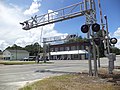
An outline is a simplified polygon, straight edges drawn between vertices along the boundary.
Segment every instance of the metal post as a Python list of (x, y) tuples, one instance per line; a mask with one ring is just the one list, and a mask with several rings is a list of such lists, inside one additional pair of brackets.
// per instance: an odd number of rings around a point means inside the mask
[(106, 42), (105, 37), (104, 26), (103, 21), (102, 10), (100, 2), (100, 0), (98, 0), (98, 2), (100, 13), (100, 20), (102, 27), (102, 31), (104, 44), (104, 50), (105, 56), (107, 54), (106, 47)]
[[(96, 13), (96, 8), (95, 1), (93, 0), (93, 7)], [(94, 18), (96, 19), (96, 14), (94, 14)]]
[(108, 25), (107, 16), (104, 16), (104, 17), (106, 21), (106, 33), (107, 39), (106, 37), (107, 41), (107, 45), (108, 55), (110, 53), (110, 49), (109, 42), (109, 37), (108, 33), (109, 35), (108, 29)]
[(92, 0), (89, 0), (89, 8), (92, 9)]
[(108, 29), (108, 25), (107, 16), (104, 16), (106, 23), (106, 35), (107, 39), (106, 37), (107, 45), (107, 50), (109, 62), (107, 63), (109, 63), (108, 70), (109, 74), (113, 74), (114, 64), (115, 59), (116, 61), (116, 57), (115, 53), (110, 53), (110, 48), (109, 41), (109, 37), (108, 33), (109, 35)]
[(87, 9), (87, 2), (88, 1), (84, 0), (84, 8), (85, 12)]
[(50, 60), (51, 57), (50, 52), (50, 42), (48, 45), (48, 59)]
[[(92, 76), (93, 72), (92, 74), (92, 65), (91, 58), (91, 54), (90, 50), (91, 52), (90, 48), (90, 44), (88, 47), (88, 57), (89, 69), (89, 76)], [(90, 29), (87, 34), (87, 37), (89, 41), (90, 39)]]
[[(99, 47), (97, 46), (96, 45), (97, 53), (98, 65), (99, 69), (100, 67), (100, 60), (99, 51)], [(96, 10), (95, 1), (93, 0), (93, 5), (95, 5), (93, 7), (96, 13)], [(94, 18), (96, 19), (96, 14), (94, 14)], [(95, 20), (95, 22), (96, 22), (96, 21)], [(91, 0), (91, 1), (92, 1), (92, 0)]]
[[(90, 44), (88, 47), (88, 57), (89, 69), (89, 76), (92, 76), (93, 75), (92, 70), (92, 66), (91, 57)], [(87, 2), (88, 1), (84, 0), (84, 10), (87, 10)], [(89, 30), (87, 34), (87, 37), (89, 41), (90, 39), (90, 27)], [(89, 24), (90, 22), (89, 18), (86, 16), (86, 24)], [(91, 3), (92, 5), (91, 1), (92, 0), (90, 0), (89, 5), (90, 3), (90, 8), (92, 8), (92, 6)]]
[(15, 44), (13, 45), (15, 52), (15, 58), (13, 58), (17, 60), (17, 45)]
[(99, 52), (99, 48), (100, 47), (96, 46), (97, 52), (97, 56), (98, 62), (98, 66), (100, 69), (100, 57)]
[(109, 63), (108, 70), (109, 74), (113, 74), (114, 64), (115, 59), (116, 61), (116, 57), (115, 53), (109, 53), (108, 59), (109, 57)]
[[(97, 63), (96, 52), (96, 50), (98, 55), (99, 53), (99, 48), (96, 47), (94, 40), (94, 32), (92, 30), (92, 36), (93, 48), (93, 52), (94, 64), (94, 76), (98, 76)], [(96, 11), (95, 1), (93, 0), (94, 8), (93, 6), (94, 10), (93, 8), (94, 12), (95, 13), (92, 13), (95, 19), (95, 21), (92, 22), (95, 23), (96, 23), (97, 19), (96, 21)], [(92, 0), (91, 1), (92, 3)], [(98, 57), (99, 59), (99, 56)]]
[(43, 38), (43, 58), (45, 64), (46, 62), (46, 43)]
[(93, 52), (94, 64), (94, 76), (98, 76), (97, 63), (96, 55), (96, 51), (95, 48), (96, 50), (94, 39), (94, 32), (92, 30), (92, 35), (93, 35), (92, 39), (93, 45)]
[(17, 59), (17, 44), (16, 46), (16, 61)]
[(41, 42), (42, 39), (43, 27), (42, 25), (41, 29), (40, 40), (39, 52), (37, 53), (40, 54), (41, 52), (41, 48), (42, 40)]

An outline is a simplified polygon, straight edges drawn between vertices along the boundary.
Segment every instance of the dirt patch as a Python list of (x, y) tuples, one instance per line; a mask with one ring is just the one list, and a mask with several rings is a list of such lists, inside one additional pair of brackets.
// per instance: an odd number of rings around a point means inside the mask
[(120, 69), (120, 66), (115, 66), (114, 68), (116, 69)]
[[(113, 74), (108, 74), (107, 70), (104, 68), (105, 69), (100, 69), (99, 72), (99, 77), (103, 79), (106, 79), (107, 82), (110, 82), (114, 84), (115, 85), (116, 85), (120, 86), (120, 71), (113, 71)], [(119, 90), (120, 90), (120, 89), (119, 88)]]
[(108, 75), (106, 71), (107, 70), (101, 69), (103, 70), (99, 70), (99, 74), (98, 76), (100, 77), (96, 77), (88, 76), (88, 74), (68, 74), (60, 76), (57, 76), (49, 78), (36, 82), (32, 84), (30, 84), (25, 87), (19, 90), (120, 90), (120, 84), (118, 82), (120, 78), (120, 76), (119, 78), (120, 72), (114, 72), (114, 74), (112, 75)]

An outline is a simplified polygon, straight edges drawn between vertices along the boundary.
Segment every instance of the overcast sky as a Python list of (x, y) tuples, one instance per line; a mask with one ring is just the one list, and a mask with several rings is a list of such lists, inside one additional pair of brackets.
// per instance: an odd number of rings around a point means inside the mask
[[(10, 45), (16, 44), (23, 47), (30, 44), (37, 42), (41, 43), (40, 39), (41, 31), (43, 28), (42, 37), (48, 37), (67, 34), (78, 34), (82, 36), (84, 36), (84, 35), (80, 30), (81, 25), (85, 22), (83, 17), (80, 17), (58, 23), (53, 24), (42, 27), (36, 28), (28, 31), (24, 31), (19, 23), (31, 18), (31, 16), (44, 14), (48, 12), (48, 11), (52, 11), (57, 9), (62, 8), (69, 5), (79, 2), (83, 0), (0, 0), (0, 49), (4, 50), (7, 46), (12, 46)], [(120, 0), (101, 0), (102, 10), (103, 8), (103, 14), (108, 15), (109, 27), (110, 36), (115, 37), (117, 37), (118, 41), (117, 45), (116, 46), (120, 48), (120, 9), (119, 11), (120, 5)], [(97, 14), (99, 14), (99, 11), (97, 11)], [(100, 16), (98, 15), (97, 15), (98, 17)], [(97, 1), (96, 4), (97, 6)], [(99, 24), (99, 19), (98, 22)], [(96, 1), (98, 0), (94, 0)]]

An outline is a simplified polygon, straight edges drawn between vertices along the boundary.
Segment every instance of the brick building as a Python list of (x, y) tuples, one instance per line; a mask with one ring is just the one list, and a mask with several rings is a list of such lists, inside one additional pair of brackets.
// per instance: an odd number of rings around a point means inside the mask
[(73, 43), (66, 43), (62, 44), (52, 45), (50, 46), (50, 50), (49, 55), (50, 53), (50, 59), (57, 60), (84, 60), (88, 58), (88, 51), (86, 50), (88, 45), (90, 44), (86, 42), (75, 42)]

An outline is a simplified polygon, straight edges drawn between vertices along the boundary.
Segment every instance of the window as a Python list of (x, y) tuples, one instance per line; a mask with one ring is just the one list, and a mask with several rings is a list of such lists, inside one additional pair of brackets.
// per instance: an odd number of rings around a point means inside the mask
[(64, 47), (60, 47), (60, 51), (64, 51)]
[(65, 50), (68, 51), (70, 50), (70, 47), (65, 47)]
[(78, 54), (76, 54), (75, 53), (74, 58), (78, 58)]
[(71, 46), (71, 50), (76, 50), (76, 47), (75, 46)]
[(76, 46), (76, 50), (79, 50), (79, 46)]
[(54, 52), (54, 48), (51, 48), (50, 51), (53, 52)]
[(79, 46), (79, 50), (81, 50), (81, 46)]
[(58, 51), (58, 48), (55, 48), (55, 52)]
[(82, 44), (81, 49), (82, 50), (84, 50), (84, 46)]

